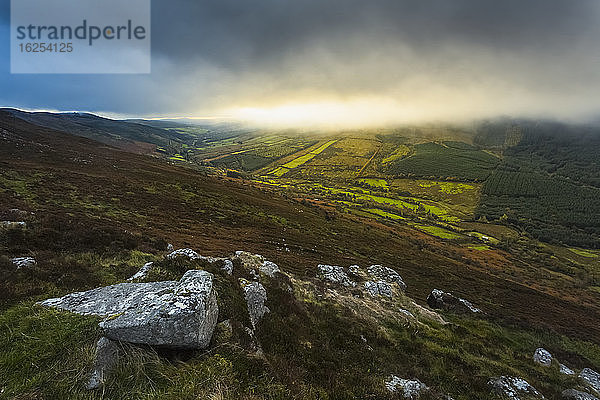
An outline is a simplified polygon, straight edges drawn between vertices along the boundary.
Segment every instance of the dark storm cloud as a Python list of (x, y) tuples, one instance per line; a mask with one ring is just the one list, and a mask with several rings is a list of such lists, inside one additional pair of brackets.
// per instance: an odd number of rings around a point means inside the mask
[(462, 0), (410, 1), (386, 0), (365, 1), (361, 0), (297, 0), (293, 1), (261, 0), (243, 2), (231, 0), (209, 2), (179, 0), (166, 2), (154, 2), (155, 27), (166, 27), (155, 39), (155, 49), (171, 57), (188, 59), (191, 50), (197, 56), (212, 56), (215, 60), (233, 62), (240, 53), (257, 61), (279, 57), (287, 50), (315, 42), (334, 49), (345, 39), (365, 35), (374, 39), (397, 40), (417, 46), (432, 46), (435, 50), (442, 44), (455, 40), (502, 49), (521, 48), (528, 45), (539, 45), (555, 50), (570, 44), (598, 22), (598, 2), (590, 0), (577, 1), (559, 0), (500, 1)]
[[(334, 99), (378, 98), (404, 109), (412, 108), (415, 116), (443, 119), (511, 114), (581, 118), (600, 109), (596, 96), (600, 89), (600, 2), (593, 0), (428, 0), (292, 0), (213, 0), (154, 0), (152, 12), (153, 73), (149, 76), (37, 77), (0, 76), (0, 83), (8, 88), (0, 96), (0, 100), (30, 107), (75, 108), (135, 114), (203, 114), (225, 108)], [(34, 96), (31, 89), (34, 84), (39, 87)], [(7, 19), (3, 11), (0, 24)]]

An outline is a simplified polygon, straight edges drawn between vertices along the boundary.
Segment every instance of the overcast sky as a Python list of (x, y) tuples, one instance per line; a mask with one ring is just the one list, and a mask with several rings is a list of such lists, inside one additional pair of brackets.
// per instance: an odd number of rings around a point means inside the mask
[(9, 4), (3, 0), (0, 6), (0, 105), (34, 109), (80, 110), (127, 115), (154, 116), (196, 116), (227, 115), (238, 112), (267, 113), (272, 110), (283, 115), (317, 109), (324, 110), (334, 119), (346, 119), (360, 123), (369, 120), (392, 123), (421, 120), (456, 120), (506, 115), (566, 119), (583, 119), (600, 116), (600, 0), (204, 0), (153, 0), (152, 5), (152, 73), (148, 75), (11, 75), (9, 51)]

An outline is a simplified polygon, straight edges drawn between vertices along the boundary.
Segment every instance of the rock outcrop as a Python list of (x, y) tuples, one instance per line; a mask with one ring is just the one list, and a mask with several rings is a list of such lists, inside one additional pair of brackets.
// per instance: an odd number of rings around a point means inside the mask
[(552, 363), (552, 355), (548, 351), (543, 348), (537, 348), (534, 353), (533, 355), (533, 359), (535, 363), (539, 364), (546, 367), (550, 367)]
[(388, 282), (382, 281), (368, 281), (364, 283), (365, 291), (372, 296), (379, 296), (392, 297), (392, 290), (391, 286)]
[(589, 387), (595, 391), (597, 395), (600, 395), (600, 374), (597, 372), (589, 368), (585, 368), (580, 372), (579, 376)]
[(218, 315), (218, 309), (215, 292), (213, 288), (213, 274), (200, 270), (188, 270), (179, 281), (173, 281), (142, 283), (124, 283), (71, 294), (63, 297), (44, 301), (39, 304), (85, 315), (96, 315), (106, 318), (99, 324), (106, 336), (111, 339), (133, 343), (180, 348), (205, 348), (209, 345)]
[(521, 378), (515, 377), (500, 376), (500, 377), (491, 378), (488, 382), (492, 389), (493, 393), (511, 400), (538, 399), (544, 399), (544, 396), (540, 393), (532, 386), (528, 382)]
[(374, 278), (384, 281), (391, 284), (395, 283), (399, 286), (402, 291), (406, 290), (406, 285), (403, 280), (401, 276), (394, 270), (390, 268), (379, 265), (372, 265), (367, 268), (368, 273)]
[(440, 309), (453, 312), (470, 314), (473, 313), (480, 313), (481, 311), (468, 301), (464, 299), (457, 297), (450, 293), (444, 292), (438, 289), (434, 289), (427, 298), (427, 302), (430, 307), (436, 309)]
[(246, 300), (249, 317), (253, 328), (255, 329), (258, 323), (266, 313), (270, 311), (266, 305), (267, 295), (266, 289), (258, 282), (250, 282), (244, 279), (240, 279), (240, 285), (244, 291), (244, 295)]
[(422, 393), (424, 391), (428, 389), (426, 385), (419, 381), (418, 379), (410, 380), (400, 378), (392, 374), (385, 383), (385, 385), (388, 391), (394, 393), (399, 393), (403, 398), (408, 399), (418, 399)]
[(118, 362), (119, 354), (119, 349), (117, 343), (105, 337), (101, 337), (97, 343), (96, 352), (96, 357), (94, 363), (93, 370), (89, 381), (86, 387), (91, 390), (101, 388), (104, 384), (107, 376), (114, 368)]
[(36, 265), (37, 265), (37, 262), (34, 258), (30, 257), (18, 257), (16, 258), (12, 258), (10, 261), (16, 266), (17, 270), (19, 269), (26, 268), (30, 268)]
[(568, 390), (564, 390), (561, 394), (561, 397), (566, 400), (598, 400), (598, 398), (586, 392), (579, 391), (574, 389), (566, 389)]
[(351, 280), (346, 272), (343, 267), (320, 264), (318, 266), (318, 276), (322, 279), (336, 284), (340, 284), (347, 287), (356, 287), (356, 282)]
[(165, 256), (165, 258), (170, 259), (174, 259), (178, 257), (186, 257), (190, 259), (191, 260), (193, 260), (201, 258), (201, 257), (198, 253), (191, 249), (187, 248), (182, 248), (184, 249), (180, 249), (173, 251)]
[(250, 270), (257, 270), (267, 276), (271, 278), (275, 277), (276, 273), (280, 273), (281, 272), (277, 264), (265, 259), (262, 255), (249, 253), (244, 251), (237, 251), (234, 256), (241, 262), (245, 269)]

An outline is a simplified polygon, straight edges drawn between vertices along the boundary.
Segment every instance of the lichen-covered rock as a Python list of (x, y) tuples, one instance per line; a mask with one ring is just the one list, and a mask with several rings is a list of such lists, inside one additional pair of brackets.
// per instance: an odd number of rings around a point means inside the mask
[(274, 277), (276, 273), (280, 272), (278, 265), (270, 261), (266, 260), (259, 266), (260, 273), (261, 272), (270, 277)]
[(364, 283), (365, 291), (372, 296), (379, 296), (392, 297), (392, 289), (390, 284), (384, 281), (368, 281)]
[(244, 279), (240, 279), (240, 284), (243, 290), (247, 305), (248, 312), (252, 326), (255, 328), (264, 315), (270, 311), (266, 305), (267, 297), (266, 289), (258, 282), (250, 282)]
[(36, 265), (38, 263), (37, 262), (34, 258), (30, 257), (16, 257), (18, 258), (13, 258), (12, 257), (11, 262), (16, 266), (17, 270), (23, 268), (30, 268)]
[(197, 259), (203, 260), (219, 268), (228, 275), (232, 275), (234, 267), (233, 263), (230, 259), (226, 258), (215, 257), (207, 256), (199, 256)]
[(129, 278), (128, 277), (128, 281), (140, 280), (146, 278), (149, 272), (152, 268), (154, 264), (153, 262), (148, 262), (141, 267), (139, 271)]
[(181, 256), (189, 258), (191, 260), (193, 260), (201, 258), (201, 257), (198, 253), (193, 250), (188, 248), (183, 248), (185, 249), (180, 249), (173, 251), (165, 256), (168, 259), (173, 259)]
[(356, 282), (352, 281), (349, 277), (345, 271), (343, 267), (319, 264), (318, 267), (318, 275), (321, 279), (326, 280), (333, 283), (340, 284), (347, 287), (356, 287)]
[(427, 298), (427, 302), (430, 307), (436, 309), (442, 309), (446, 311), (471, 314), (469, 313), (481, 313), (480, 309), (476, 308), (473, 304), (466, 300), (455, 296), (451, 294), (438, 289), (434, 289)]
[(367, 268), (367, 270), (370, 275), (378, 280), (382, 280), (389, 283), (395, 283), (399, 286), (402, 291), (406, 290), (406, 285), (403, 280), (401, 276), (394, 270), (390, 268), (379, 265), (372, 265)]
[(576, 375), (575, 371), (574, 371), (565, 365), (561, 363), (559, 363), (559, 369), (560, 373), (567, 375)]
[(497, 395), (502, 396), (511, 400), (540, 399), (544, 399), (544, 396), (540, 393), (532, 386), (528, 382), (521, 378), (515, 377), (500, 376), (500, 377), (491, 378), (488, 383), (492, 388), (493, 393)]
[(45, 306), (53, 307), (85, 315), (96, 315), (106, 318), (99, 324), (109, 339), (141, 344), (181, 348), (207, 348), (217, 321), (218, 309), (215, 292), (213, 288), (213, 275), (205, 271), (191, 270), (185, 273), (179, 282), (173, 281), (142, 283), (124, 283), (70, 294), (61, 298), (50, 299), (39, 303)]
[(105, 337), (101, 337), (97, 343), (96, 350), (96, 354), (92, 373), (87, 385), (86, 388), (90, 390), (97, 389), (103, 386), (107, 376), (114, 368), (118, 362), (119, 354), (119, 349), (117, 343)]
[(203, 256), (193, 250), (188, 248), (184, 248), (173, 251), (166, 256), (167, 259), (173, 259), (179, 257), (186, 257), (191, 260), (202, 260), (207, 262), (211, 264), (219, 264), (215, 266), (217, 266), (228, 275), (232, 274), (234, 268), (233, 263), (230, 259), (226, 258), (215, 257), (209, 256)]
[(561, 394), (562, 398), (566, 400), (598, 400), (598, 398), (586, 392), (579, 391), (574, 389), (566, 389), (568, 390), (564, 390)]
[(596, 392), (596, 394), (600, 395), (600, 374), (597, 372), (589, 368), (585, 368), (580, 372), (579, 376), (588, 386)]
[(262, 273), (271, 278), (275, 277), (275, 274), (281, 272), (277, 264), (265, 259), (262, 255), (249, 253), (244, 251), (236, 251), (235, 256), (241, 262), (243, 267), (248, 270), (257, 270)]
[(552, 355), (546, 350), (542, 348), (537, 348), (534, 353), (533, 355), (533, 359), (535, 363), (548, 367), (550, 367), (552, 363)]
[(399, 393), (403, 398), (408, 399), (418, 399), (423, 391), (428, 389), (426, 385), (416, 379), (412, 380), (403, 379), (398, 377), (392, 374), (385, 383), (387, 390), (393, 393)]

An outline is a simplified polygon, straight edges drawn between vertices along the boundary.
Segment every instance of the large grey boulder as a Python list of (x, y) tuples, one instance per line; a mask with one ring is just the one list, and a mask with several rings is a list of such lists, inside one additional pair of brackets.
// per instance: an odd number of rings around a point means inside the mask
[(446, 311), (469, 314), (474, 313), (481, 313), (480, 309), (476, 308), (473, 304), (466, 300), (455, 296), (451, 294), (438, 289), (434, 289), (427, 298), (427, 302), (430, 307), (436, 309), (442, 309)]
[(533, 359), (535, 363), (539, 364), (546, 367), (550, 367), (552, 363), (552, 355), (548, 351), (543, 348), (537, 348), (534, 353), (533, 355)]
[(86, 387), (91, 390), (99, 388), (103, 386), (108, 375), (115, 367), (118, 361), (119, 355), (119, 349), (117, 343), (105, 337), (101, 337), (97, 343), (96, 352), (96, 357), (94, 363), (93, 370), (89, 381)]
[(524, 379), (516, 377), (499, 376), (499, 377), (491, 378), (488, 382), (492, 389), (492, 392), (499, 396), (507, 398), (511, 400), (538, 399), (544, 399), (544, 396), (540, 393)]
[(333, 283), (340, 284), (347, 287), (355, 287), (357, 283), (350, 279), (343, 267), (319, 264), (317, 268), (318, 268), (318, 275), (321, 279), (326, 280)]
[(408, 399), (418, 399), (423, 391), (428, 390), (427, 386), (418, 380), (419, 379), (409, 380), (400, 378), (392, 374), (385, 383), (385, 385), (388, 391), (394, 393), (399, 393), (403, 398)]
[(16, 258), (12, 258), (11, 261), (16, 267), (18, 271), (18, 269), (26, 268), (30, 268), (36, 265), (38, 263), (37, 262), (34, 258), (30, 257), (18, 257)]
[(218, 315), (218, 309), (215, 292), (213, 288), (213, 275), (205, 271), (191, 270), (186, 272), (179, 281), (173, 281), (142, 283), (124, 283), (71, 294), (63, 297), (44, 301), (39, 304), (85, 315), (96, 315), (106, 318), (99, 324), (106, 336), (111, 339), (133, 343), (180, 348), (205, 348), (209, 345)]
[(566, 389), (568, 390), (564, 390), (561, 394), (562, 398), (566, 400), (598, 400), (598, 398), (586, 392), (579, 391), (574, 389)]
[(596, 392), (596, 394), (600, 395), (600, 374), (597, 372), (589, 368), (585, 368), (580, 372), (579, 376), (588, 386)]
[(266, 306), (267, 294), (266, 289), (258, 282), (250, 282), (244, 279), (240, 279), (240, 285), (243, 289), (249, 316), (252, 326), (255, 329), (258, 323), (263, 317), (267, 313), (271, 310)]
[(390, 268), (379, 265), (372, 265), (367, 268), (368, 273), (374, 278), (378, 280), (382, 280), (388, 283), (395, 283), (399, 286), (402, 291), (406, 290), (406, 285), (403, 280), (401, 276), (394, 270)]

